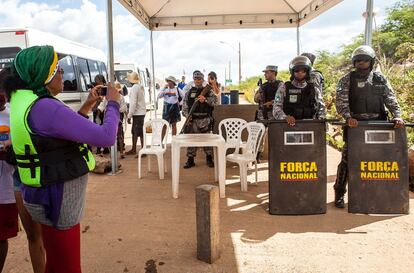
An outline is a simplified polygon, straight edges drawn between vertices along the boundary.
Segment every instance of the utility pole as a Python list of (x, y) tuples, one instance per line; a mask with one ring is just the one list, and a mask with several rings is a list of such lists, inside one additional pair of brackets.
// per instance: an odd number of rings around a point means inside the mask
[(367, 0), (367, 4), (366, 11), (364, 14), (365, 19), (366, 17), (365, 31), (364, 40), (364, 44), (367, 45), (371, 46), (372, 42), (372, 33), (373, 15), (373, 4), (374, 0)]
[(225, 72), (224, 74), (225, 78), (224, 76), (225, 81), (224, 85), (226, 86), (227, 82), (227, 68), (225, 67), (224, 71), (225, 69), (224, 73)]
[(232, 84), (231, 73), (231, 61), (229, 61), (229, 79)]
[(241, 71), (241, 44), (239, 41), (239, 48), (238, 52), (239, 58), (239, 86), (241, 83), (242, 78)]

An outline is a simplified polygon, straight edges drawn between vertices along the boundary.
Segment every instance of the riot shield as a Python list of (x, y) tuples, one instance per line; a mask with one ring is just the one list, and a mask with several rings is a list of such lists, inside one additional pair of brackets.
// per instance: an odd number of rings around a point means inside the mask
[(386, 122), (365, 122), (359, 121), (358, 127), (354, 128), (348, 128), (348, 168), (349, 174), (348, 178), (349, 182), (348, 191), (348, 210), (350, 213), (381, 214), (409, 214), (409, 186), (408, 163), (407, 140), (405, 129), (393, 129), (394, 124)]
[(316, 120), (297, 120), (295, 126), (290, 126), (284, 121), (268, 121), (269, 151), (269, 213), (279, 215), (296, 215), (319, 214), (326, 213), (326, 134), (325, 122)]

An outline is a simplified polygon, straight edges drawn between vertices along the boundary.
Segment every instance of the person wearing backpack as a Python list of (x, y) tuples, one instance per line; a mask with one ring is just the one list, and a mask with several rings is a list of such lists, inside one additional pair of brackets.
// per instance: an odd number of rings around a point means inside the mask
[[(320, 90), (323, 96), (324, 88), (325, 90), (325, 86), (324, 81), (325, 83), (324, 77), (321, 71), (314, 69), (312, 69), (310, 73), (310, 82)], [(311, 53), (305, 52), (300, 55), (308, 58), (311, 62), (312, 67), (313, 67), (316, 57), (315, 55)]]
[[(170, 76), (164, 80), (168, 83), (158, 94), (158, 98), (163, 98), (164, 102), (162, 118), (170, 123), (172, 127), (172, 135), (176, 135), (177, 129), (176, 123), (181, 120), (180, 107), (180, 97), (183, 98), (184, 96), (183, 91), (175, 85), (177, 81), (174, 76)], [(166, 134), (163, 132), (163, 136)]]

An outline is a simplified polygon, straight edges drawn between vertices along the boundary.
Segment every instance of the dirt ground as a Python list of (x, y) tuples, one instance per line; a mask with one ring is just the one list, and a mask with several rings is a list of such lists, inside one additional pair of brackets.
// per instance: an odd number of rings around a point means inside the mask
[[(327, 213), (322, 215), (302, 216), (276, 216), (268, 214), (268, 166), (267, 161), (259, 165), (259, 182), (255, 185), (249, 184), (248, 192), (240, 192), (239, 169), (234, 165), (227, 164), (226, 198), (220, 200), (221, 236), (221, 258), (212, 265), (196, 260), (195, 199), (195, 187), (202, 184), (214, 184), (214, 171), (206, 166), (203, 152), (199, 149), (195, 167), (188, 170), (181, 169), (179, 199), (172, 199), (170, 167), (164, 180), (159, 180), (155, 160), (152, 160), (153, 172), (147, 173), (147, 160), (143, 159), (143, 179), (137, 179), (137, 160), (130, 156), (121, 160), (122, 172), (115, 176), (90, 174), (85, 213), (82, 223), (82, 264), (84, 273), (247, 273), (290, 272), (294, 273), (317, 272), (375, 273), (392, 272), (414, 272), (414, 194), (410, 195), (410, 215), (371, 215), (349, 214), (346, 209), (341, 210), (334, 207), (333, 185), (340, 153), (328, 146), (328, 180)], [(32, 273), (25, 235), (24, 231), (11, 241), (4, 273)], [(181, 151), (181, 167), (185, 161), (185, 152)], [(171, 153), (168, 149), (166, 161), (170, 164)], [(126, 143), (131, 143), (130, 134), (127, 133)], [(248, 179), (254, 181), (254, 173)]]
[[(143, 179), (137, 180), (136, 159), (130, 156), (121, 161), (123, 172), (115, 176), (91, 174), (88, 189), (86, 210), (82, 225), (82, 256), (83, 272), (116, 273), (120, 272), (171, 273), (183, 273), (224, 272), (229, 273), (296, 272), (414, 272), (414, 218), (412, 208), (410, 215), (362, 215), (350, 214), (333, 206), (332, 184), (339, 153), (328, 147), (329, 162), (328, 211), (325, 215), (303, 216), (272, 216), (267, 213), (268, 202), (267, 163), (259, 164), (259, 184), (249, 186), (248, 192), (241, 193), (237, 167), (228, 164), (227, 173), (226, 199), (220, 199), (221, 227), (221, 258), (212, 265), (196, 260), (195, 203), (195, 186), (213, 182), (213, 170), (206, 167), (204, 157), (200, 149), (196, 162), (197, 166), (189, 170), (180, 170), (180, 199), (173, 199), (171, 195), (171, 173), (167, 173), (165, 181), (159, 180), (157, 171), (146, 173), (146, 160), (144, 160)], [(24, 232), (20, 232), (17, 238), (10, 240), (10, 248), (4, 272), (11, 273), (23, 273), (32, 272)], [(414, 195), (410, 195), (410, 204), (413, 208)], [(182, 151), (182, 164), (185, 159)], [(255, 179), (252, 174), (249, 179)]]

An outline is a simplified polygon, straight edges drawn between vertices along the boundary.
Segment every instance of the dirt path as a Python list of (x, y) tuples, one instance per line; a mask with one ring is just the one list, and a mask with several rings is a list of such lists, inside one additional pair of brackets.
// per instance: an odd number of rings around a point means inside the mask
[[(137, 180), (136, 160), (131, 157), (121, 160), (123, 172), (116, 176), (90, 174), (85, 215), (82, 224), (82, 261), (84, 273), (125, 273), (251, 273), (290, 272), (294, 273), (321, 272), (371, 273), (386, 272), (414, 272), (414, 194), (410, 195), (410, 215), (382, 216), (348, 214), (346, 210), (336, 209), (333, 205), (333, 193), (332, 189), (340, 154), (328, 145), (327, 149), (328, 159), (328, 214), (309, 216), (272, 216), (267, 213), (268, 201), (268, 173), (267, 163), (259, 164), (259, 184), (249, 186), (248, 192), (241, 193), (237, 166), (227, 165), (226, 199), (220, 200), (222, 257), (212, 266), (199, 261), (195, 257), (196, 246), (194, 189), (197, 185), (214, 182), (213, 171), (205, 166), (205, 157), (199, 150), (195, 168), (180, 171), (180, 197), (176, 200), (171, 198), (171, 174), (170, 169), (164, 181), (159, 180), (157, 171), (147, 174), (146, 169), (147, 160), (143, 161), (143, 180)], [(10, 241), (10, 248), (4, 272), (9, 273), (29, 273), (31, 269), (24, 231), (18, 237)], [(129, 124), (126, 143), (130, 143)], [(182, 152), (181, 165), (186, 161)], [(167, 160), (170, 164), (170, 151)]]
[[(220, 200), (222, 256), (213, 266), (199, 261), (195, 258), (196, 245), (194, 188), (198, 185), (213, 182), (213, 171), (205, 166), (204, 155), (199, 151), (195, 168), (180, 172), (180, 198), (176, 200), (171, 198), (171, 177), (169, 172), (164, 181), (159, 181), (157, 172), (147, 174), (145, 170), (143, 180), (137, 180), (136, 160), (130, 157), (122, 161), (124, 171), (117, 176), (91, 175), (88, 190), (86, 211), (82, 224), (82, 254), (83, 272), (116, 273), (120, 272), (167, 273), (181, 273), (226, 272), (230, 273), (293, 272), (412, 272), (414, 267), (414, 218), (412, 209), (410, 215), (400, 216), (375, 216), (350, 214), (333, 206), (332, 184), (339, 155), (335, 150), (328, 148), (329, 161), (328, 210), (326, 215), (304, 216), (272, 216), (267, 213), (268, 194), (267, 177), (267, 162), (259, 166), (259, 184), (249, 186), (248, 192), (242, 194), (238, 180), (238, 169), (229, 165), (227, 169), (227, 198)], [(24, 231), (17, 238), (10, 241), (10, 250), (4, 273), (26, 273), (31, 271)], [(414, 196), (411, 196), (412, 208)]]

